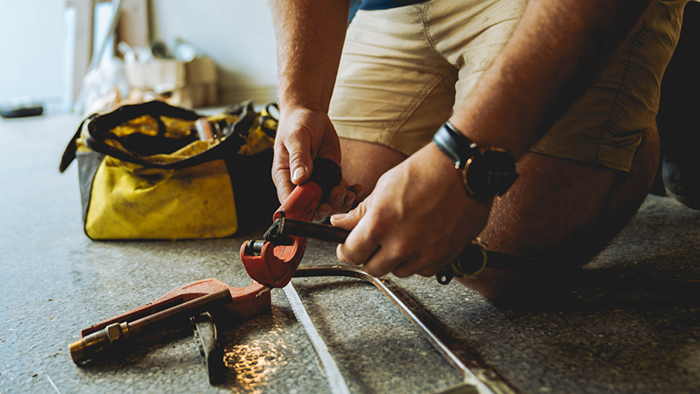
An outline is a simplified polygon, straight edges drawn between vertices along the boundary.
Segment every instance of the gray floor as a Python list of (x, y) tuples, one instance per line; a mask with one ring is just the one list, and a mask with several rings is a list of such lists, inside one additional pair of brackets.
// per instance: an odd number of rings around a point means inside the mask
[[(244, 238), (258, 238), (260, 233), (238, 239), (177, 242), (92, 242), (82, 232), (76, 164), (61, 176), (57, 170), (60, 157), (79, 120), (71, 116), (46, 116), (32, 119), (0, 121), (0, 356), (0, 393), (153, 392), (315, 393), (329, 392), (329, 386), (304, 333), (281, 290), (273, 290), (271, 310), (248, 320), (229, 322), (223, 330), (228, 372), (225, 384), (211, 387), (190, 327), (183, 325), (147, 338), (126, 355), (84, 367), (74, 366), (67, 348), (84, 327), (147, 303), (183, 283), (213, 277), (238, 288), (250, 284), (237, 252)], [(582, 287), (570, 288), (550, 304), (525, 310), (497, 306), (458, 285), (441, 286), (433, 280), (419, 277), (395, 281), (435, 317), (464, 348), (500, 374), (516, 392), (530, 393), (700, 393), (700, 304), (698, 297)], [(352, 393), (438, 393), (460, 383), (460, 377), (395, 307), (373, 288), (354, 279), (293, 279), (312, 318), (338, 364)], [(665, 198), (652, 196), (618, 240), (586, 268), (593, 272), (614, 272), (650, 278), (700, 279), (700, 214)], [(311, 241), (303, 264), (335, 264), (334, 246)]]

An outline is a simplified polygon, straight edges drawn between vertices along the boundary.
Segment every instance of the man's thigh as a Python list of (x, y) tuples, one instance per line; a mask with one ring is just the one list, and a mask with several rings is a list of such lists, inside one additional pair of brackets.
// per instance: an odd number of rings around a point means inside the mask
[(679, 36), (682, 19), (683, 7), (687, 0), (659, 0), (653, 4), (643, 19), (618, 51), (612, 55), (592, 86), (570, 108), (530, 151), (562, 158), (601, 165), (616, 170), (629, 171), (636, 150), (642, 139), (641, 131), (654, 126), (659, 106), (661, 80), (672, 55)]
[[(341, 137), (384, 145), (406, 155), (412, 154), (430, 141), (433, 134), (466, 97), (507, 40), (527, 3), (521, 0), (465, 1), (445, 0), (380, 11), (365, 11), (358, 14), (349, 29), (336, 87), (331, 104), (330, 115)], [(641, 140), (641, 131), (653, 125), (659, 101), (659, 84), (678, 37), (684, 0), (661, 0), (656, 3), (630, 38), (612, 58), (593, 85), (531, 150), (546, 155), (600, 165), (616, 170), (629, 171), (634, 153)]]
[[(340, 137), (385, 145), (406, 155), (411, 155), (430, 142), (433, 134), (452, 115), (457, 86), (475, 83), (508, 39), (524, 7), (526, 0), (439, 0), (384, 10), (358, 12), (349, 27), (329, 113)], [(457, 82), (460, 70), (469, 70), (470, 75)]]

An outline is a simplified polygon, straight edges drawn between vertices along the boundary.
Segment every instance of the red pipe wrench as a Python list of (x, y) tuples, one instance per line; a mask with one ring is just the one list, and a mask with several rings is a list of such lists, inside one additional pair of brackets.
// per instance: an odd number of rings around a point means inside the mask
[[(250, 277), (256, 281), (272, 288), (280, 288), (285, 286), (291, 279), (304, 253), (307, 241), (306, 237), (288, 236), (287, 242), (251, 241), (245, 241), (240, 250), (241, 260)], [(297, 186), (287, 199), (273, 215), (273, 221), (282, 218), (288, 218), (311, 222), (319, 205), (335, 186), (339, 185), (342, 178), (340, 167), (330, 159), (318, 158), (314, 161), (314, 169), (310, 178), (306, 183)]]
[(131, 322), (158, 312), (166, 310), (183, 303), (227, 288), (231, 294), (233, 302), (225, 306), (225, 310), (233, 317), (247, 317), (258, 313), (270, 307), (271, 303), (271, 296), (268, 288), (255, 282), (250, 286), (243, 288), (234, 288), (216, 279), (211, 278), (189, 283), (174, 289), (148, 304), (81, 330), (81, 337), (85, 337), (114, 323)]

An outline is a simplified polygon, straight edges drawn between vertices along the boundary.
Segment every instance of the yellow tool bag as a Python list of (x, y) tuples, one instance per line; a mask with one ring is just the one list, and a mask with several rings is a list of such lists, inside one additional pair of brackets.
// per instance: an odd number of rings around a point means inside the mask
[(252, 103), (248, 102), (227, 108), (220, 114), (206, 117), (191, 111), (154, 101), (141, 104), (123, 106), (106, 115), (92, 115), (83, 121), (64, 152), (59, 169), (62, 174), (77, 156), (82, 206), (82, 218), (86, 235), (93, 240), (163, 239), (171, 240), (228, 237), (268, 223), (278, 204), (275, 188), (271, 179), (272, 151), (278, 120), (270, 113), (275, 104), (269, 104), (262, 112), (256, 112)]

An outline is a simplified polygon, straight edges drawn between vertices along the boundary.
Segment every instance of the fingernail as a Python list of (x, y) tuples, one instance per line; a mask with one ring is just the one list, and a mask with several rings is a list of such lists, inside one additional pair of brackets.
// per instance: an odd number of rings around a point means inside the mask
[(347, 213), (338, 213), (340, 214), (335, 214), (331, 216), (331, 223), (333, 223), (335, 221), (344, 219), (347, 215)]
[(352, 206), (354, 202), (355, 198), (356, 197), (351, 197), (353, 198), (349, 198), (346, 202), (345, 205), (348, 206)]
[(345, 193), (341, 192), (336, 195), (335, 200), (338, 203), (343, 203), (343, 202), (346, 197), (347, 193)]
[(302, 167), (298, 167), (294, 172), (292, 176), (292, 182), (295, 182), (304, 175), (304, 168)]

